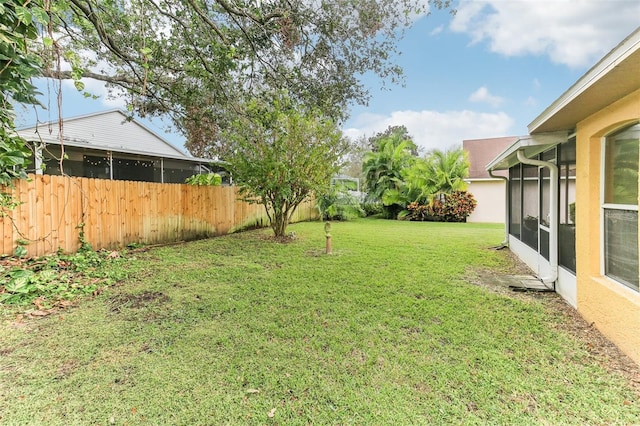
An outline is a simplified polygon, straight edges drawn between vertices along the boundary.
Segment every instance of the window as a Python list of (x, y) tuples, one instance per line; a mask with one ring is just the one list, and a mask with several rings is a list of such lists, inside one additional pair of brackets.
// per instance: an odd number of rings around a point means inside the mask
[(640, 133), (640, 123), (607, 137), (605, 141), (604, 158), (603, 224), (604, 242), (604, 274), (635, 290), (639, 290), (638, 239), (638, 184)]

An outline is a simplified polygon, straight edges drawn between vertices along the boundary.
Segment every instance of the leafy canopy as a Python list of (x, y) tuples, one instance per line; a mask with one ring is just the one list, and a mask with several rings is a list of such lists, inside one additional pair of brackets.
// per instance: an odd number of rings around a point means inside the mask
[[(370, 203), (383, 200), (384, 194), (388, 191), (398, 191), (403, 184), (402, 171), (412, 166), (417, 158), (412, 154), (417, 148), (406, 131), (405, 127), (388, 128), (388, 131), (377, 135), (370, 140), (374, 150), (364, 155), (363, 170), (367, 195), (367, 201)], [(398, 212), (393, 203), (386, 203), (383, 207), (383, 213), (387, 218), (395, 217)]]
[(333, 121), (314, 109), (308, 110), (296, 105), (285, 94), (278, 94), (270, 105), (255, 99), (247, 104), (244, 114), (232, 122), (229, 131), (225, 136), (232, 142), (234, 148), (226, 158), (235, 183), (240, 187), (241, 193), (247, 201), (264, 205), (276, 238), (285, 236), (286, 228), (297, 206), (311, 195), (324, 193), (328, 188), (332, 177), (339, 169), (339, 162), (347, 147), (347, 143)]
[[(403, 30), (429, 7), (449, 8), (449, 0), (316, 0), (195, 0), (173, 1), (143, 0), (53, 0), (49, 9), (53, 20), (41, 52), (46, 64), (45, 74), (50, 77), (75, 79), (78, 89), (83, 89), (82, 76), (108, 82), (113, 89), (121, 89), (128, 94), (128, 107), (142, 114), (170, 115), (176, 127), (187, 136), (190, 151), (199, 155), (215, 156), (229, 148), (226, 140), (220, 136), (250, 99), (262, 97), (267, 102), (272, 91), (285, 90), (297, 104), (306, 105), (337, 121), (343, 119), (350, 103), (367, 103), (369, 95), (359, 76), (369, 72), (392, 81), (401, 80), (401, 69), (392, 62), (397, 53), (396, 42)], [(57, 60), (60, 56), (72, 67), (68, 72), (60, 68)]]
[[(402, 170), (402, 183), (396, 187), (385, 191), (382, 197), (383, 204), (389, 206), (397, 206), (396, 210), (401, 210), (402, 216), (414, 210), (416, 206), (428, 206), (431, 215), (436, 214), (448, 220), (455, 218), (456, 220), (471, 213), (475, 207), (475, 199), (465, 192), (467, 185), (464, 179), (469, 175), (469, 163), (466, 153), (461, 147), (445, 150), (432, 150), (423, 158), (418, 158), (408, 167)], [(471, 206), (459, 212), (456, 206)], [(436, 204), (442, 205), (444, 199), (443, 209), (437, 208)]]
[[(14, 178), (26, 178), (26, 167), (29, 162), (30, 151), (26, 148), (24, 140), (15, 135), (15, 116), (13, 108), (13, 102), (29, 104), (38, 104), (36, 97), (38, 93), (30, 79), (40, 74), (41, 66), (39, 57), (28, 50), (28, 43), (36, 39), (38, 35), (38, 24), (43, 22), (46, 18), (41, 2), (37, 1), (5, 0), (0, 3), (0, 185), (11, 185)], [(4, 193), (2, 200), (6, 200)]]

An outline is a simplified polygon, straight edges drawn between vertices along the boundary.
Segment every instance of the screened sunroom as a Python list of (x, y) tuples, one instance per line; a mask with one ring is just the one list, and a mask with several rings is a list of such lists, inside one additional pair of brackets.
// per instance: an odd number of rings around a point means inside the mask
[(487, 166), (488, 171), (508, 170), (508, 177), (506, 189), (507, 204), (506, 243), (537, 275), (540, 280), (551, 290), (557, 291), (570, 303), (575, 306), (575, 284), (576, 262), (575, 242), (576, 160), (576, 138), (565, 133), (556, 134), (529, 136), (520, 138)]

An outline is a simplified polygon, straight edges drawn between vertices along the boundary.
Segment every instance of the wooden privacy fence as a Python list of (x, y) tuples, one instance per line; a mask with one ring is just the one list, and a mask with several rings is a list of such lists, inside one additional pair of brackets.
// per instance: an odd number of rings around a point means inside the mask
[[(80, 247), (81, 231), (85, 240), (95, 249), (117, 249), (132, 243), (151, 244), (190, 240), (231, 233), (245, 228), (268, 226), (268, 219), (262, 205), (238, 201), (238, 188), (226, 186), (201, 186), (108, 180), (48, 175), (30, 175), (30, 180), (18, 180), (14, 189), (9, 191), (20, 204), (16, 209), (4, 211), (7, 215), (1, 218), (1, 254), (12, 254), (18, 244), (25, 244), (29, 256), (38, 256), (52, 253), (60, 249), (66, 252), (75, 252)], [(315, 219), (319, 216), (313, 203), (309, 201), (300, 206), (294, 216), (293, 222)]]

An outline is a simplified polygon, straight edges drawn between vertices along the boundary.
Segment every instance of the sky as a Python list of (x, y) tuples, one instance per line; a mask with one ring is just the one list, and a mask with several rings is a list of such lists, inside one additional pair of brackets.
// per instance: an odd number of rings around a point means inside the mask
[[(390, 126), (405, 125), (416, 144), (425, 150), (450, 148), (461, 145), (464, 139), (527, 135), (527, 126), (586, 72), (640, 25), (640, 0), (460, 0), (455, 2), (456, 15), (451, 15), (448, 11), (432, 10), (430, 15), (418, 18), (399, 43), (400, 55), (393, 60), (404, 69), (404, 85), (394, 85), (369, 75), (362, 78), (372, 98), (367, 106), (353, 106), (342, 131), (353, 139), (361, 136), (370, 137)], [(66, 118), (125, 106), (122, 100), (106, 99), (104, 86), (96, 81), (86, 81), (87, 91), (102, 96), (97, 100), (85, 99), (67, 82), (63, 83), (62, 117)], [(57, 120), (55, 86), (44, 87), (44, 102), (49, 108), (38, 113), (38, 121)], [(177, 134), (165, 133), (162, 122), (143, 120), (144, 124), (178, 147), (183, 148), (184, 139)], [(18, 108), (18, 126), (35, 125), (35, 115), (32, 110)]]

